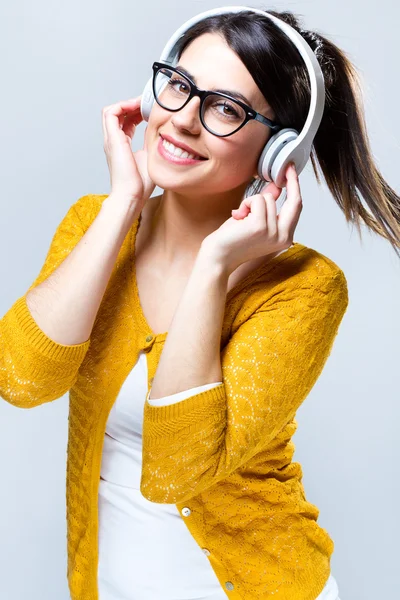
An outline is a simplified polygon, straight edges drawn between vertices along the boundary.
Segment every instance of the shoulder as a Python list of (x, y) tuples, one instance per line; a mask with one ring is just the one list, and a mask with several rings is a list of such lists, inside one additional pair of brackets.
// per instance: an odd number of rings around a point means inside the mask
[[(320, 277), (341, 277), (345, 279), (345, 274), (341, 268), (333, 259), (314, 249), (298, 242), (297, 241), (294, 245), (297, 250), (288, 256), (289, 261), (282, 261), (283, 265), (286, 262), (286, 267), (291, 268), (294, 273), (298, 273), (311, 278)], [(283, 252), (282, 258), (284, 259), (285, 255)]]
[(294, 242), (292, 246), (286, 251), (272, 259), (255, 283), (255, 293), (252, 297), (255, 303), (260, 302), (278, 302), (284, 299), (298, 301), (302, 298), (318, 302), (330, 302), (339, 301), (344, 304), (348, 304), (348, 291), (347, 280), (341, 267), (333, 259), (314, 249), (298, 242)]
[(296, 242), (297, 252), (290, 255), (287, 260), (282, 260), (282, 268), (280, 282), (283, 289), (294, 289), (312, 292), (328, 301), (327, 296), (333, 294), (339, 300), (347, 306), (348, 302), (348, 283), (343, 269), (331, 258), (315, 249)]
[(322, 314), (329, 311), (338, 315), (342, 314), (346, 311), (349, 301), (347, 281), (344, 272), (334, 260), (312, 248), (295, 241), (288, 250), (280, 254), (267, 263), (250, 285), (243, 286), (229, 297), (229, 303), (233, 316), (233, 329), (237, 328), (244, 322), (257, 314), (264, 318), (263, 313), (276, 314), (275, 309), (281, 314), (290, 314), (292, 318), (297, 319), (306, 312), (311, 316), (313, 307), (318, 307)]

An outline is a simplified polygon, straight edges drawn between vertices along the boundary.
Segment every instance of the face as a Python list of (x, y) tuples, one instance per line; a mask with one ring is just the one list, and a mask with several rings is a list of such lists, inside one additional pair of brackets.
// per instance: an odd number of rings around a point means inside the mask
[[(148, 153), (148, 169), (151, 179), (164, 190), (172, 190), (181, 194), (208, 196), (222, 195), (237, 188), (245, 189), (250, 181), (257, 173), (257, 163), (262, 150), (271, 134), (271, 129), (259, 122), (251, 120), (237, 132), (225, 138), (218, 137), (207, 131), (201, 123), (199, 114), (200, 98), (195, 96), (184, 108), (176, 112), (171, 112), (164, 109), (155, 102), (150, 114), (146, 134)], [(220, 35), (207, 33), (195, 39), (182, 53), (179, 64), (194, 76), (194, 81), (201, 90), (226, 89), (238, 91), (246, 96), (251, 107), (265, 116), (274, 119), (273, 113), (249, 72), (239, 58), (229, 47)], [(199, 155), (208, 159), (188, 165), (174, 164), (162, 157), (158, 149), (160, 134), (168, 135), (189, 146)]]

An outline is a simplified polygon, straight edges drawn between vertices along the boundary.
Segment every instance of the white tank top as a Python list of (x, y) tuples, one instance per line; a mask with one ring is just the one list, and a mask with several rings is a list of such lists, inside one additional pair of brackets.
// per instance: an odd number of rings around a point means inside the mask
[[(99, 552), (98, 575), (99, 600), (226, 600), (227, 596), (211, 566), (206, 554), (198, 545), (187, 528), (175, 504), (162, 504), (150, 502), (140, 492), (142, 456), (142, 431), (144, 404), (147, 393), (147, 363), (145, 353), (141, 350), (137, 362), (123, 384), (108, 417), (103, 448), (98, 501), (99, 523)], [(223, 382), (215, 382), (162, 398), (149, 400), (150, 405), (163, 405), (179, 401), (194, 394), (218, 385)], [(318, 600), (338, 600), (338, 585), (331, 574)]]

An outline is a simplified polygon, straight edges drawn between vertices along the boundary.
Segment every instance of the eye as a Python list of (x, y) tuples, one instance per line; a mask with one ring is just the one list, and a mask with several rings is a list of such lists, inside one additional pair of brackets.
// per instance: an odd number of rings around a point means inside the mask
[[(238, 117), (239, 115), (237, 111), (236, 111), (234, 107), (226, 102), (222, 102), (224, 103), (217, 103), (216, 106), (221, 106), (225, 109), (229, 109), (228, 110), (227, 116), (234, 116)], [(229, 112), (230, 110), (230, 114)]]
[(168, 84), (169, 86), (179, 92), (179, 86), (186, 88), (185, 92), (188, 92), (190, 88), (189, 87), (187, 82), (181, 79), (176, 78), (168, 80)]

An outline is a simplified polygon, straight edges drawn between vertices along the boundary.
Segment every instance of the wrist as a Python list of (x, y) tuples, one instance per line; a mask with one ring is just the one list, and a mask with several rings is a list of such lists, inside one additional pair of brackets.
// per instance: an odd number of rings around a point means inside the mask
[(212, 243), (207, 241), (207, 237), (203, 242), (199, 253), (203, 258), (205, 260), (213, 263), (216, 267), (220, 269), (222, 273), (229, 277), (236, 269), (239, 265), (233, 263), (232, 259), (223, 252), (223, 250), (219, 250), (213, 247)]
[(196, 263), (198, 263), (202, 269), (208, 272), (213, 276), (222, 279), (228, 279), (232, 271), (229, 265), (222, 255), (215, 251), (215, 249), (203, 242), (198, 253)]
[(110, 212), (118, 213), (122, 218), (124, 217), (132, 222), (136, 220), (140, 213), (142, 209), (141, 203), (133, 198), (111, 193), (102, 203), (102, 207), (105, 211)]

